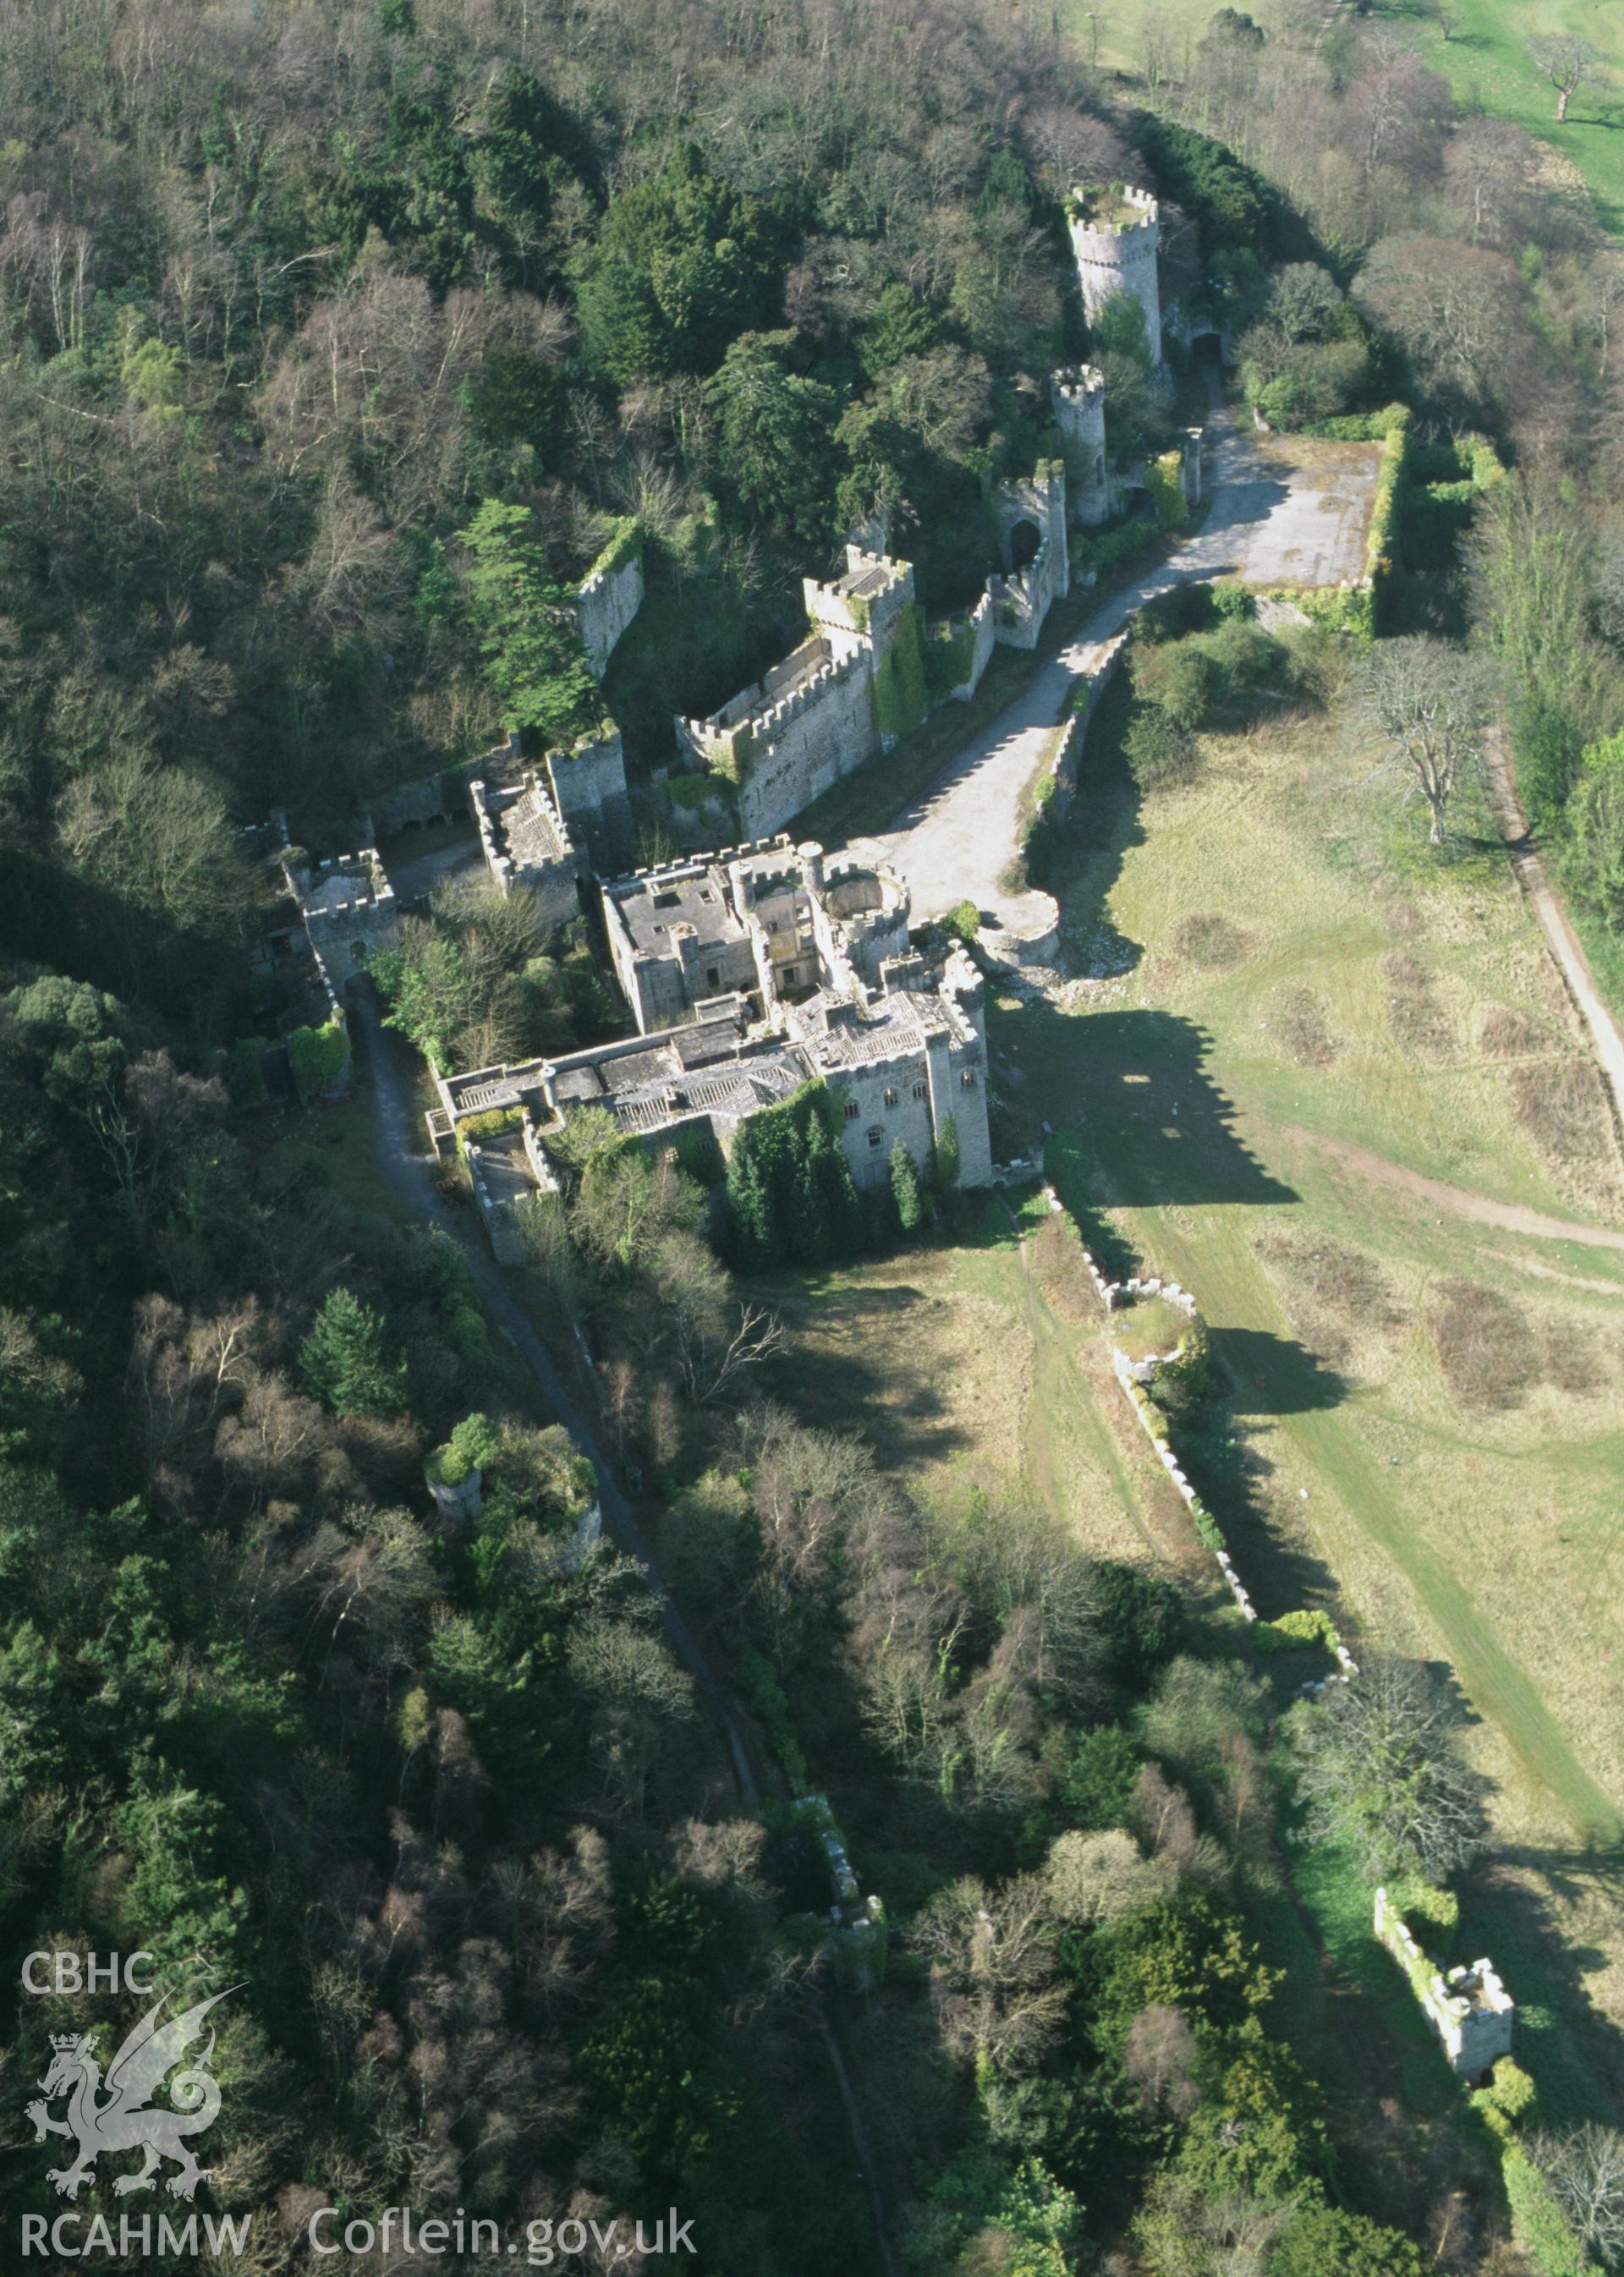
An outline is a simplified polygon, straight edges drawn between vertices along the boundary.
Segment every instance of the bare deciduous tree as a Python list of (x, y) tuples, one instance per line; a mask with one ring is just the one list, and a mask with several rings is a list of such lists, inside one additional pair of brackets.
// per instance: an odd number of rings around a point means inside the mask
[(1143, 2105), (1151, 2110), (1161, 2111), (1181, 2121), (1189, 2118), (1201, 2099), (1194, 2075), (1199, 2054), (1193, 2030), (1178, 2008), (1158, 2005), (1147, 2007), (1132, 2021), (1124, 2049), (1124, 2066)]
[(1140, 32), (1140, 59), (1146, 85), (1154, 91), (1159, 88), (1170, 72), (1175, 50), (1174, 33), (1168, 19), (1158, 11), (1151, 11), (1142, 21)]
[(1612, 2267), (1624, 2253), (1624, 2134), (1594, 2121), (1561, 2136), (1540, 2133), (1529, 2146), (1582, 2246), (1595, 2249)]
[(1597, 80), (1603, 73), (1605, 61), (1599, 50), (1590, 42), (1577, 34), (1563, 34), (1531, 41), (1529, 52), (1536, 66), (1557, 93), (1556, 120), (1566, 122), (1571, 98), (1582, 85)]
[(1168, 1862), (1146, 1858), (1132, 1838), (1120, 1829), (1094, 1833), (1063, 1832), (1050, 1847), (1046, 1865), (1052, 1907), (1058, 1919), (1087, 1923), (1111, 1920), (1156, 1900), (1170, 1890), (1175, 1877)]
[(1385, 238), (1373, 248), (1357, 283), (1358, 298), (1369, 315), (1400, 342), (1431, 385), (1475, 404), (1506, 377), (1507, 351), (1526, 329), (1521, 283), (1510, 261), (1483, 247), (1470, 248), (1451, 240), (1406, 233)]
[(1446, 1692), (1416, 1663), (1376, 1657), (1364, 1663), (1356, 1679), (1298, 1707), (1292, 1716), (1299, 1788), (1308, 1803), (1308, 1829), (1316, 1839), (1334, 1838), (1351, 1843), (1372, 1879), (1413, 1870), (1438, 1883), (1476, 1854), (1484, 1837), (1483, 1779), (1465, 1763), (1456, 1745), (1457, 1712)]
[(916, 1919), (911, 1938), (929, 1963), (938, 2018), (949, 2045), (958, 2054), (1006, 2073), (1018, 2073), (1036, 2064), (1059, 2030), (1065, 2012), (1066, 1991), (1059, 1980), (1054, 1953), (1056, 1930), (1044, 1877), (1025, 1874), (992, 1889), (970, 1877), (938, 1894)]
[(1507, 121), (1484, 118), (1460, 120), (1449, 135), (1444, 163), (1445, 191), (1453, 210), (1466, 222), (1471, 243), (1503, 243), (1514, 235), (1528, 199), (1538, 156), (1531, 138)]
[(1058, 194), (1078, 185), (1123, 179), (1128, 170), (1128, 153), (1123, 140), (1103, 121), (1065, 103), (1048, 103), (1034, 106), (1023, 123), (1023, 138), (1045, 181)]
[(1430, 816), (1429, 843), (1444, 844), (1449, 806), (1467, 772), (1479, 765), (1493, 704), (1493, 681), (1485, 662), (1474, 653), (1442, 641), (1418, 636), (1379, 642), (1363, 659), (1351, 684), (1353, 715), (1365, 729), (1385, 743), (1391, 763), (1407, 771), (1420, 792)]

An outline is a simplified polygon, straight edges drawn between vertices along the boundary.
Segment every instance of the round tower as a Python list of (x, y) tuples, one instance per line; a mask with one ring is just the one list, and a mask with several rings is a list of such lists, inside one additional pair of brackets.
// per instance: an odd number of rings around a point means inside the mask
[(1067, 519), (1071, 527), (1092, 527), (1107, 519), (1110, 508), (1106, 469), (1105, 385), (1103, 375), (1090, 365), (1054, 371), (1048, 379), (1052, 411), (1060, 434), (1066, 474)]
[(1151, 350), (1158, 364), (1162, 359), (1161, 316), (1157, 270), (1159, 225), (1157, 201), (1147, 191), (1112, 186), (1074, 190), (1070, 204), (1069, 225), (1085, 310), (1091, 326), (1114, 293), (1125, 292), (1137, 300), (1145, 313)]

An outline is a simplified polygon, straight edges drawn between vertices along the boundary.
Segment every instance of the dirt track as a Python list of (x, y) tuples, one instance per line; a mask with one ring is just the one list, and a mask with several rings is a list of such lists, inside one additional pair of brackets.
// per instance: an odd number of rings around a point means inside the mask
[(1466, 1220), (1536, 1238), (1570, 1242), (1592, 1247), (1624, 1251), (1624, 1232), (1550, 1216), (1522, 1207), (1498, 1203), (1392, 1162), (1357, 1145), (1290, 1125), (1282, 1130), (1282, 1138), (1328, 1156), (1375, 1184), (1412, 1194)]
[(1584, 1022), (1613, 1103), (1616, 1132), (1624, 1133), (1624, 1037), (1598, 993), (1589, 961), (1551, 884), (1516, 793), (1504, 723), (1491, 736), (1484, 756), (1491, 794), (1516, 875), (1574, 1002)]

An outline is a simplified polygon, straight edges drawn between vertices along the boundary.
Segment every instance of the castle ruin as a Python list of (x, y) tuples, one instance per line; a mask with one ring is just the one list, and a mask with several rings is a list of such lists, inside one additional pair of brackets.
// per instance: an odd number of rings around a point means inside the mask
[(1407, 1972), (1428, 2022), (1458, 2078), (1476, 2082), (1511, 2051), (1516, 2006), (1489, 1960), (1443, 1972), (1424, 1954), (1385, 1888), (1378, 1888), (1375, 1899), (1374, 1928), (1376, 1936)]
[(815, 842), (796, 847), (782, 834), (774, 840), (642, 871), (602, 887), (603, 911), (612, 963), (640, 1030), (646, 1033), (700, 1018), (717, 998), (750, 998), (758, 1017), (769, 1017), (774, 1006), (833, 986), (845, 993), (881, 984), (887, 963), (908, 956), (910, 906), (906, 886), (894, 873), (853, 849), (827, 857)]
[(626, 1135), (652, 1143), (689, 1135), (726, 1159), (744, 1121), (820, 1079), (840, 1098), (842, 1144), (859, 1187), (883, 1184), (897, 1141), (923, 1166), (952, 1121), (964, 1187), (986, 1184), (992, 1178), (983, 978), (959, 947), (932, 961), (910, 947), (906, 887), (857, 847), (835, 855), (781, 837), (637, 873), (602, 889), (613, 960), (642, 1032), (572, 1055), (437, 1077), (440, 1104), (428, 1117), (436, 1149), (462, 1145), (497, 1256), (505, 1261), (519, 1253), (514, 1207), (529, 1194), (556, 1190), (545, 1141), (587, 1105), (609, 1112)]
[(1108, 519), (1113, 508), (1107, 465), (1104, 375), (1090, 365), (1054, 371), (1049, 379), (1050, 405), (1062, 442), (1069, 523), (1073, 528), (1092, 528)]
[(741, 826), (752, 838), (771, 834), (836, 781), (894, 741), (878, 697), (877, 677), (915, 599), (912, 565), (849, 545), (843, 576), (829, 585), (807, 578), (802, 585), (811, 633), (784, 660), (705, 720), (675, 719), (677, 743), (694, 762), (733, 782)]
[(551, 928), (567, 924), (580, 913), (577, 885), (582, 862), (541, 775), (530, 771), (518, 784), (488, 785), (481, 776), (470, 781), (467, 789), (488, 872), (505, 898), (516, 892), (530, 895), (542, 925)]
[(1007, 566), (1004, 573), (989, 577), (987, 590), (993, 605), (995, 640), (1025, 649), (1035, 648), (1050, 606), (1070, 590), (1071, 578), (1067, 532), (1066, 481), (1064, 462), (1052, 460), (1041, 461), (1032, 479), (1004, 482), (995, 495), (994, 508), (1008, 566), (1012, 536), (1024, 523), (1035, 530), (1039, 541), (1032, 560), (1018, 572)]
[(1086, 316), (1092, 327), (1111, 299), (1120, 292), (1137, 301), (1144, 314), (1152, 360), (1162, 362), (1162, 318), (1158, 276), (1159, 207), (1154, 194), (1133, 187), (1113, 185), (1075, 188), (1069, 202), (1068, 225)]
[(313, 866), (304, 862), (290, 863), (284, 872), (297, 902), (304, 931), (331, 1000), (340, 1003), (346, 988), (377, 953), (399, 946), (400, 918), (396, 898), (376, 849), (369, 848)]
[(577, 589), (576, 602), (576, 621), (590, 669), (597, 680), (602, 681), (610, 656), (641, 607), (645, 590), (642, 548), (635, 520), (624, 522)]

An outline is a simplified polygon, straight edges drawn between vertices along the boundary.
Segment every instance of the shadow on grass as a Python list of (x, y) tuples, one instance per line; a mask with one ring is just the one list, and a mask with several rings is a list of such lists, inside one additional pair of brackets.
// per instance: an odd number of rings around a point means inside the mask
[(1233, 1413), (1241, 1417), (1293, 1414), (1327, 1410), (1342, 1403), (1350, 1390), (1346, 1380), (1297, 1342), (1268, 1331), (1236, 1327), (1208, 1329), (1211, 1359), (1230, 1387)]
[(1026, 1103), (1079, 1134), (1083, 1154), (1099, 1163), (1117, 1207), (1213, 1204), (1283, 1205), (1299, 1199), (1295, 1191), (1268, 1170), (1237, 1130), (1233, 1100), (1206, 1070), (1213, 1040), (1208, 1031), (1182, 1016), (1155, 1009), (1102, 1012), (1079, 1018), (1063, 1015), (1046, 1003), (1034, 1003), (997, 1017), (998, 1044), (1014, 1058), (1027, 1078)]
[(1461, 1917), (1450, 1960), (1468, 1961), (1489, 1954), (1518, 2004), (1515, 2054), (1537, 2081), (1541, 2121), (1556, 2127), (1597, 2120), (1617, 2126), (1624, 2122), (1624, 2031), (1593, 1999), (1583, 1980), (1613, 1966), (1617, 1954), (1566, 1936), (1549, 1897), (1522, 1877), (1532, 1873), (1549, 1882), (1556, 1896), (1592, 1920), (1615, 1908), (1624, 1867), (1624, 1847), (1583, 1851), (1529, 1846), (1509, 1846), (1461, 1883)]
[[(961, 1451), (972, 1443), (952, 1419), (951, 1402), (931, 1365), (926, 1321), (934, 1302), (925, 1291), (910, 1283), (856, 1282), (838, 1276), (809, 1280), (784, 1274), (760, 1281), (759, 1291), (792, 1329), (791, 1348), (762, 1368), (758, 1389), (769, 1398), (782, 1399), (807, 1425), (853, 1434), (868, 1444), (881, 1465), (897, 1470)], [(878, 1347), (886, 1350), (889, 1362), (882, 1374), (867, 1356)]]

